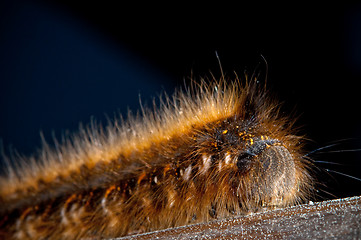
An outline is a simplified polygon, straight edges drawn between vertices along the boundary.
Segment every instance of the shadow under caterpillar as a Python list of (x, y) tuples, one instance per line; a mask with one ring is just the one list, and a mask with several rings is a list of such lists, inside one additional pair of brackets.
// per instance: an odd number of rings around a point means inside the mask
[(128, 116), (128, 121), (117, 121), (104, 128), (92, 125), (75, 137), (57, 145), (54, 150), (46, 146), (38, 156), (21, 160), (18, 167), (9, 167), (6, 175), (0, 178), (0, 239), (52, 239), (109, 238), (173, 227), (297, 204), (307, 200), (311, 195), (314, 181), (310, 172), (313, 163), (304, 158), (303, 137), (297, 135), (294, 125), (294, 119), (280, 114), (279, 105), (254, 78), (241, 84), (237, 77), (232, 81), (211, 79), (210, 83), (193, 84), (185, 91), (179, 91), (161, 103), (160, 109), (152, 111), (145, 109), (141, 117)]

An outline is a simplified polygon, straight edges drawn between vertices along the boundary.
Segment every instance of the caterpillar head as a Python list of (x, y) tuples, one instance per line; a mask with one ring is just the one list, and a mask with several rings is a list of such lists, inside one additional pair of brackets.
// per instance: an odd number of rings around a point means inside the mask
[[(280, 116), (278, 107), (268, 99), (263, 91), (258, 91), (252, 85), (245, 89), (240, 89), (238, 112), (232, 116), (210, 124), (197, 136), (197, 142), (196, 146), (205, 159), (211, 159), (212, 164), (208, 171), (207, 177), (209, 182), (213, 181), (216, 185), (218, 195), (214, 197), (214, 204), (238, 212), (257, 211), (262, 208), (284, 207), (301, 202), (307, 198), (312, 188), (312, 181), (308, 169), (310, 163), (302, 158), (302, 137), (296, 136), (293, 125), (288, 119)], [(204, 160), (199, 168), (204, 171)]]

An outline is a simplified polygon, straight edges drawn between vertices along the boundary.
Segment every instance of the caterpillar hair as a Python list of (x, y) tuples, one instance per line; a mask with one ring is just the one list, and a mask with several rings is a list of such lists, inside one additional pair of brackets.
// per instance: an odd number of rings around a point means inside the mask
[(188, 88), (162, 100), (158, 110), (143, 109), (143, 113), (136, 116), (129, 115), (126, 121), (118, 120), (104, 128), (93, 123), (73, 137), (52, 148), (46, 145), (39, 154), (23, 159), (16, 159), (16, 167), (10, 165), (0, 179), (0, 239), (53, 239), (110, 238), (201, 222), (301, 203), (310, 197), (314, 181), (310, 173), (311, 162), (303, 157), (304, 137), (297, 135), (294, 118), (281, 114), (280, 105), (256, 79), (246, 79), (241, 83), (237, 76), (232, 80), (223, 78), (204, 80), (198, 84), (194, 83)]

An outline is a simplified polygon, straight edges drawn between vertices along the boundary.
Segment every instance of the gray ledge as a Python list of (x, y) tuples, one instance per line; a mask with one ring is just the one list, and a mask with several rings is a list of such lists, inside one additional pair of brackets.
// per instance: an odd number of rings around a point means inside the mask
[(361, 239), (361, 196), (332, 200), (301, 205), (242, 216), (229, 219), (219, 220), (207, 223), (198, 224), (168, 229), (142, 234), (124, 237), (118, 239), (344, 239)]

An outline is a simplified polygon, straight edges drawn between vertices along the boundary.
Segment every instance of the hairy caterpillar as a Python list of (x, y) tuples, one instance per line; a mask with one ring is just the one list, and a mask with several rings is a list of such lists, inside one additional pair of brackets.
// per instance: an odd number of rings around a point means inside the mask
[(254, 78), (241, 84), (238, 78), (229, 82), (223, 79), (219, 80), (212, 79), (210, 83), (193, 84), (187, 91), (180, 91), (163, 101), (159, 110), (144, 110), (142, 116), (129, 116), (127, 121), (116, 121), (105, 129), (92, 125), (77, 136), (51, 149), (47, 146), (36, 158), (24, 159), (16, 169), (9, 167), (8, 174), (0, 179), (0, 238), (11, 239), (77, 239), (85, 237), (107, 238), (121, 236), (221, 218), (300, 203), (309, 197), (313, 183), (309, 170), (311, 163), (303, 158), (302, 144), (303, 138), (294, 132), (294, 120), (280, 114), (279, 105)]

